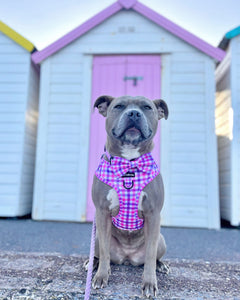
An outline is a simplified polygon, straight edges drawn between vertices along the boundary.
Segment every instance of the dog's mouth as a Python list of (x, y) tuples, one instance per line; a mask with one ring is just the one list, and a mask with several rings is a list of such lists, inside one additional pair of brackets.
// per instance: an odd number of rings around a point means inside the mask
[(118, 132), (116, 132), (114, 128), (112, 131), (113, 135), (118, 138), (121, 138), (126, 135), (137, 136), (142, 136), (143, 134), (141, 128), (135, 124), (132, 123), (127, 126), (128, 127), (121, 129), (123, 130), (118, 130)]
[(129, 126), (128, 126), (119, 133), (117, 134), (114, 128), (112, 131), (112, 133), (114, 137), (120, 140), (124, 143), (136, 145), (143, 141), (147, 139), (152, 136), (152, 131), (150, 130), (147, 131), (149, 132), (144, 132), (138, 125), (134, 124), (129, 124)]
[(126, 129), (123, 133), (123, 134), (136, 135), (142, 135), (142, 133), (140, 129), (134, 126), (131, 127), (130, 125), (130, 127)]

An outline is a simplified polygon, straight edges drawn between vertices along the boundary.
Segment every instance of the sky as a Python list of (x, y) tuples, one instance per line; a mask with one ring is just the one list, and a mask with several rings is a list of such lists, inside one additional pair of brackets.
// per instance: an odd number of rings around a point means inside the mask
[[(116, 1), (117, 0), (42, 0), (38, 1), (28, 0), (0, 0), (0, 20), (1, 20), (29, 40), (40, 50), (44, 48), (61, 37)], [(240, 25), (240, 0), (140, 0), (140, 2), (201, 38), (212, 45), (217, 47), (226, 32)]]

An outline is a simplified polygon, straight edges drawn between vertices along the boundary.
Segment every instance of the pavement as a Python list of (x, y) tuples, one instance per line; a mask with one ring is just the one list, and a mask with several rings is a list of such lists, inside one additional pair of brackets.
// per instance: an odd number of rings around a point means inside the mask
[[(0, 219), (0, 300), (31, 299), (37, 300), (66, 299), (84, 299), (84, 294), (86, 278), (86, 273), (82, 267), (84, 260), (88, 257), (90, 244), (91, 224), (59, 222), (39, 222), (28, 219)], [(240, 228), (223, 228), (219, 230), (192, 229), (182, 228), (169, 228), (163, 227), (162, 232), (167, 242), (167, 253), (162, 260), (170, 266), (170, 274), (157, 273), (159, 293), (155, 299), (184, 299), (188, 300), (215, 299), (240, 300)], [(109, 280), (108, 288), (92, 291), (90, 299), (141, 299), (142, 267), (111, 265), (112, 273)]]

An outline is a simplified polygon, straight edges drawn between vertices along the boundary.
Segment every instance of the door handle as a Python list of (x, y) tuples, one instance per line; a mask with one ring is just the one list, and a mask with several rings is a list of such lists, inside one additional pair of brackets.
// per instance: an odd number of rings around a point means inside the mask
[(133, 80), (133, 85), (136, 86), (137, 85), (137, 81), (139, 80), (143, 80), (143, 77), (141, 76), (125, 76), (124, 79), (124, 81), (131, 80)]

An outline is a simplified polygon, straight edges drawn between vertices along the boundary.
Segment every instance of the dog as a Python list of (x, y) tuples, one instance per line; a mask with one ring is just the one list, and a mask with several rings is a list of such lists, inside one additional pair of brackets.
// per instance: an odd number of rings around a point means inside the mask
[[(153, 138), (156, 133), (159, 120), (163, 118), (168, 119), (168, 105), (161, 99), (152, 101), (142, 96), (133, 97), (129, 96), (115, 97), (103, 95), (96, 100), (94, 106), (106, 120), (107, 141), (105, 146), (106, 152), (102, 157), (100, 165), (94, 176), (92, 188), (92, 197), (96, 210), (96, 227), (97, 231), (95, 249), (94, 267), (98, 268), (91, 285), (96, 289), (106, 287), (110, 272), (110, 262), (117, 264), (131, 264), (135, 266), (144, 265), (142, 292), (144, 296), (148, 298), (156, 296), (158, 289), (157, 285), (156, 270), (168, 272), (168, 267), (160, 261), (166, 250), (166, 244), (163, 236), (160, 232), (160, 214), (164, 200), (164, 188), (162, 178), (157, 166), (150, 153), (153, 148)], [(131, 213), (127, 215), (129, 206), (131, 206)]]

